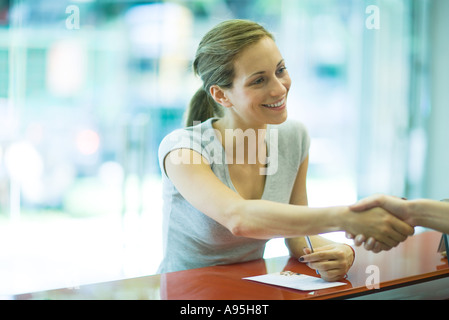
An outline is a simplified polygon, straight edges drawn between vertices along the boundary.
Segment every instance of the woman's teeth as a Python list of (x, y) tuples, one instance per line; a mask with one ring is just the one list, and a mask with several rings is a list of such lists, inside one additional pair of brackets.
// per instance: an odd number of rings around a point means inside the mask
[(275, 104), (264, 104), (263, 106), (271, 108), (275, 108), (279, 107), (283, 105), (285, 100), (283, 100)]

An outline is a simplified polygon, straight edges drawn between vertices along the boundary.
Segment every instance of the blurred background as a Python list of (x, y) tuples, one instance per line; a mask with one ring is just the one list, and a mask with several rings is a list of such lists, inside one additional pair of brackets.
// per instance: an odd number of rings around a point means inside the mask
[[(201, 84), (192, 74), (191, 63), (200, 39), (212, 27), (225, 19), (238, 18), (255, 20), (274, 33), (293, 81), (288, 104), (289, 116), (305, 123), (312, 138), (308, 184), (309, 205), (316, 206), (349, 204), (372, 193), (384, 193), (411, 198), (447, 199), (449, 191), (449, 90), (448, 35), (449, 0), (177, 0), (155, 1), (121, 0), (0, 0), (0, 296), (60, 287), (77, 287), (83, 284), (155, 273), (162, 257), (160, 172), (157, 161), (157, 148), (162, 138), (171, 131), (182, 126), (182, 118), (188, 101)], [(278, 238), (267, 245), (266, 257), (288, 254), (282, 241)], [(332, 235), (341, 240), (341, 233)]]

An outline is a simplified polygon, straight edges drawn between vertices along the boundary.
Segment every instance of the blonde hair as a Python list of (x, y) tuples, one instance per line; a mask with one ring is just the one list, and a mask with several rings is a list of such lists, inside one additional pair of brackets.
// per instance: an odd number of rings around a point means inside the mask
[(251, 21), (234, 19), (222, 22), (209, 31), (203, 38), (198, 47), (193, 65), (193, 72), (202, 79), (203, 85), (195, 94), (192, 98), (188, 107), (185, 117), (185, 126), (191, 126), (196, 121), (202, 122), (212, 117), (219, 117), (223, 116), (223, 111), (221, 106), (213, 100), (210, 94), (210, 86), (217, 85), (222, 88), (232, 88), (234, 76), (234, 62), (239, 54), (243, 50), (252, 44), (256, 43), (264, 37), (268, 37), (274, 40), (274, 36), (259, 24)]

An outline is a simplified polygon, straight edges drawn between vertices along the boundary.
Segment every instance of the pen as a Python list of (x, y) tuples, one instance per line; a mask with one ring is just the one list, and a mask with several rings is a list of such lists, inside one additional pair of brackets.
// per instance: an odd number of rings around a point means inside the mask
[(308, 246), (311, 251), (311, 253), (314, 253), (313, 247), (309, 236), (305, 236), (305, 238), (307, 242)]
[[(311, 251), (311, 253), (314, 253), (314, 249), (313, 248), (312, 243), (309, 236), (305, 236), (305, 238), (307, 242), (308, 246)], [(316, 270), (316, 274), (319, 274), (318, 270)]]

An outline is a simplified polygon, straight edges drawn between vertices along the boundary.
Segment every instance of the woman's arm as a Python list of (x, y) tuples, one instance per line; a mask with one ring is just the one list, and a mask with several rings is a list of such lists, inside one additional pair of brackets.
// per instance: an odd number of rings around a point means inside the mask
[(236, 236), (263, 239), (270, 239), (276, 237), (293, 237), (345, 230), (354, 234), (364, 233), (389, 246), (394, 246), (414, 232), (411, 227), (381, 209), (376, 208), (363, 213), (354, 213), (346, 206), (323, 208), (310, 208), (305, 206), (284, 204), (263, 200), (246, 200), (226, 186), (215, 176), (206, 160), (197, 152), (187, 149), (179, 149), (171, 152), (167, 155), (164, 162), (167, 175), (184, 198), (199, 210), (224, 226)]

